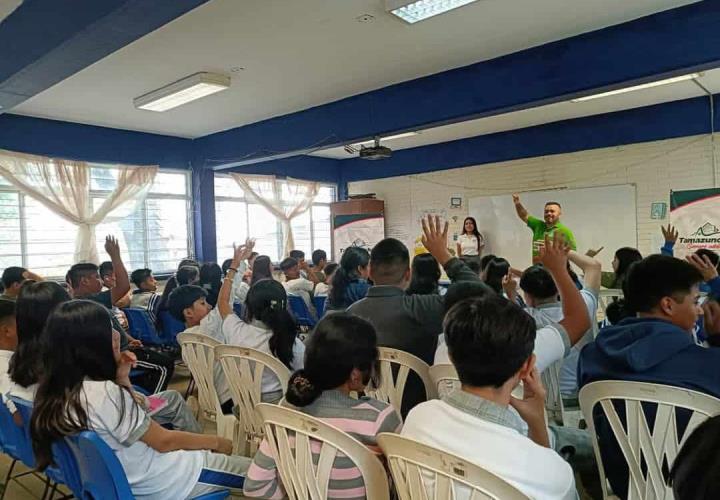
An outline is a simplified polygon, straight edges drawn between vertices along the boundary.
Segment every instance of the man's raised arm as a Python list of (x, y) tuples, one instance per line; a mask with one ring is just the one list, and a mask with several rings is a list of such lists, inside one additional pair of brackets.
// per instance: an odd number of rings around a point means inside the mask
[(523, 222), (527, 223), (528, 218), (529, 214), (525, 208), (521, 203), (519, 194), (513, 194), (512, 196), (515, 207), (516, 212), (518, 216)]

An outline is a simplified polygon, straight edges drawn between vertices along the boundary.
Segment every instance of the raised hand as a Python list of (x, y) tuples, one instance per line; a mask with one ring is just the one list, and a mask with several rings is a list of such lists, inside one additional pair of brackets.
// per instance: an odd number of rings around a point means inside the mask
[(513, 302), (516, 300), (517, 294), (517, 290), (518, 284), (513, 277), (512, 270), (510, 270), (507, 275), (503, 277), (502, 282), (502, 286), (505, 293), (508, 299)]
[(568, 255), (570, 248), (566, 243), (562, 234), (554, 231), (552, 241), (546, 233), (544, 245), (539, 249), (540, 261), (551, 273), (566, 273), (567, 269)]
[(441, 229), (440, 217), (428, 215), (427, 218), (422, 220), (423, 235), (421, 241), (424, 246), (436, 259), (442, 265), (449, 261), (452, 257), (447, 248), (448, 223), (446, 220)]
[(249, 257), (252, 253), (255, 243), (255, 239), (247, 239), (245, 243), (241, 245), (234, 245), (234, 252), (233, 259), (231, 267), (236, 268), (241, 262)]
[(677, 241), (679, 233), (676, 228), (669, 223), (667, 227), (661, 226), (661, 230), (665, 241), (673, 244)]
[(685, 259), (702, 274), (703, 278), (706, 282), (718, 277), (718, 272), (716, 267), (712, 263), (709, 259), (707, 255), (690, 254)]
[(112, 235), (107, 235), (105, 241), (104, 247), (106, 251), (111, 258), (114, 257), (120, 256), (120, 247), (118, 242), (116, 238)]
[(520, 195), (516, 193), (515, 193), (513, 194), (512, 195), (513, 203), (516, 205), (520, 203)]

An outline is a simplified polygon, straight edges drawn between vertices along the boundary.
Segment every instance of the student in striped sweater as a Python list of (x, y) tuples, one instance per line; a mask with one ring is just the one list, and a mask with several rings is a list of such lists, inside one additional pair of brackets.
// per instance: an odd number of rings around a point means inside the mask
[[(351, 391), (363, 392), (369, 381), (380, 375), (377, 368), (378, 358), (376, 334), (372, 325), (364, 319), (344, 313), (338, 313), (325, 317), (317, 326), (306, 347), (305, 368), (294, 373), (290, 380), (285, 399), (303, 412), (320, 419), (346, 432), (363, 443), (378, 456), (382, 454), (375, 437), (382, 432), (399, 432), (402, 424), (399, 415), (390, 405), (368, 397), (353, 399), (350, 395)], [(285, 496), (268, 443), (264, 439), (248, 471), (244, 487), (244, 496), (268, 499), (280, 499)], [(364, 484), (359, 470), (348, 458), (337, 458), (334, 463), (328, 490), (328, 499), (362, 499), (366, 497)], [(316, 464), (319, 457), (315, 452), (312, 458)]]

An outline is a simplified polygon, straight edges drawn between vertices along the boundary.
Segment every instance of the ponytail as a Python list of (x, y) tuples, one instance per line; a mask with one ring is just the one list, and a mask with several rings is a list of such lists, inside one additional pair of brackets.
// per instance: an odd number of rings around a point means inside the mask
[(271, 329), (273, 333), (269, 341), (269, 345), (271, 353), (290, 369), (294, 358), (293, 349), (296, 337), (297, 327), (294, 319), (284, 306), (282, 309), (272, 306), (261, 311), (260, 315), (257, 319), (261, 321)]
[(345, 299), (345, 293), (347, 288), (351, 281), (351, 277), (343, 267), (339, 267), (333, 275), (328, 299), (329, 303), (338, 306), (343, 306)]

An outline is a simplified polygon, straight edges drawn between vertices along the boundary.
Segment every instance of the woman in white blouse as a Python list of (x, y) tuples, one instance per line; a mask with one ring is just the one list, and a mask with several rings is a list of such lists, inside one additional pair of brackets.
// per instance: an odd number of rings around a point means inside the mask
[(463, 256), (475, 258), (479, 260), (485, 245), (484, 236), (478, 231), (476, 222), (473, 217), (467, 217), (464, 221), (462, 234), (458, 237), (456, 247), (458, 257), (463, 257)]

